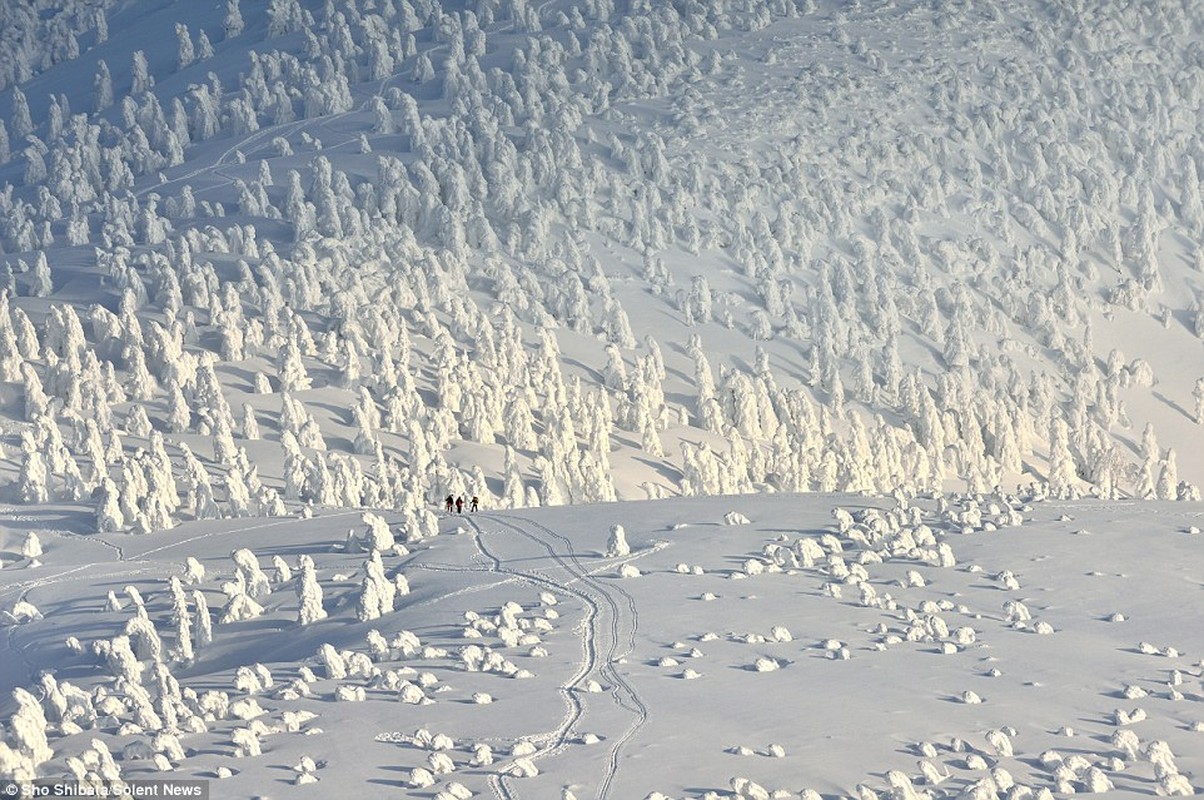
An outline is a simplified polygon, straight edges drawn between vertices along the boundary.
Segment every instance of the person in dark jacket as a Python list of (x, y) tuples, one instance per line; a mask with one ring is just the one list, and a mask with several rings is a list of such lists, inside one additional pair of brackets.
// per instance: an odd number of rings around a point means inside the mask
[(473, 495), (471, 499), (470, 504), (470, 512), (477, 512), (479, 508), (479, 500), (478, 496)]
[(455, 498), (455, 509), (457, 514), (462, 513), (464, 502), (462, 496)]
[(454, 497), (450, 494), (445, 498), (445, 504), (446, 510), (449, 514), (453, 510), (454, 502)]

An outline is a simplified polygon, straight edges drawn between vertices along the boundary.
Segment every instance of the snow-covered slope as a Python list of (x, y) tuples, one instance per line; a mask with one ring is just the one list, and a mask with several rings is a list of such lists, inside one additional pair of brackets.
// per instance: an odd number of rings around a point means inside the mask
[[(153, 3), (5, 8), (13, 85), (4, 90), (3, 245), (12, 296), (0, 317), (13, 500), (81, 499), (104, 483), (120, 514), (99, 513), (101, 527), (158, 529), (188, 517), (280, 512), (283, 501), (418, 508), (450, 491), (506, 507), (754, 489), (843, 490), (1047, 482), (1053, 494), (1191, 495), (1204, 466), (1189, 443), (1198, 430), (1197, 245), (1204, 221), (1199, 192), (1197, 7), (1188, 4), (937, 7), (798, 3), (405, 2), (301, 4), (275, 0), (266, 9)], [(162, 495), (152, 503), (117, 496), (145, 480)]]
[[(852, 492), (911, 498), (937, 490), (1018, 491), (1023, 497), (1198, 499), (1204, 454), (1195, 444), (1204, 416), (1204, 202), (1200, 199), (1203, 6), (1165, 2), (909, 4), (804, 0), (355, 0), (198, 3), (44, 0), (0, 4), (0, 493), (10, 509), (0, 613), (48, 616), (4, 629), (4, 689), (30, 685), (41, 669), (102, 686), (98, 730), (114, 735), (123, 713), (163, 722), (177, 690), (135, 655), (106, 643), (127, 625), (144, 660), (159, 629), (201, 691), (258, 661), (293, 680), (322, 643), (363, 649), (371, 615), (397, 600), (473, 599), (484, 619), (532, 610), (540, 590), (559, 593), (586, 625), (540, 632), (571, 642), (508, 701), (547, 718), (537, 725), (460, 694), (483, 715), (457, 742), (536, 736), (531, 766), (552, 774), (535, 794), (580, 782), (582, 795), (702, 794), (741, 773), (798, 791), (796, 764), (774, 758), (738, 770), (713, 749), (751, 746), (765, 697), (731, 700), (756, 680), (826, 702), (833, 665), (818, 651), (714, 639), (727, 661), (714, 701), (749, 738), (721, 744), (700, 721), (686, 681), (662, 681), (676, 705), (658, 712), (635, 683), (653, 674), (646, 649), (689, 640), (693, 605), (640, 594), (667, 577), (654, 536), (699, 564), (730, 630), (762, 634), (777, 622), (710, 584), (764, 544), (654, 534), (648, 519), (676, 522), (790, 502), (773, 494)], [(942, 729), (874, 728), (932, 740), (1021, 726), (992, 716), (1002, 691), (1045, 731), (1120, 720), (1091, 692), (1020, 692), (954, 680), (977, 650), (963, 642), (947, 661), (912, 645), (859, 659), (860, 631), (823, 633), (841, 665), (905, 660), (906, 684), (876, 688), (865, 708), (908, 708), (940, 695)], [(1086, 623), (1052, 639), (996, 626), (1024, 664), (1073, 682), (1069, 654), (1098, 653), (1100, 693), (1151, 677), (1119, 655), (1111, 627)], [(787, 627), (896, 626), (880, 585), (855, 614), (812, 577), (804, 595), (767, 594)], [(1047, 590), (1078, 610), (1106, 583), (1075, 572), (1103, 540), (1081, 536), (1021, 547)], [(911, 740), (856, 748), (848, 760), (817, 750), (820, 792), (883, 784), (883, 769), (911, 769)], [(400, 555), (364, 566), (365, 555), (330, 550), (349, 528), (387, 552), (385, 518), (399, 538), (438, 545), (407, 596), (393, 579)], [(580, 573), (618, 562), (570, 559), (619, 521), (654, 574), (631, 585)], [(1119, 572), (1187, 568), (1188, 537), (1146, 541), (1139, 521), (1122, 522), (1107, 552), (1137, 548)], [(231, 603), (220, 646), (193, 661), (172, 632), (224, 583)], [(127, 609), (98, 624), (96, 606), (142, 576), (158, 589), (147, 619)], [(479, 497), (487, 513), (446, 540), (436, 512), (445, 496)], [(327, 776), (361, 780), (363, 742), (328, 735)], [(158, 597), (189, 547), (222, 577)], [(187, 762), (208, 771), (232, 753), (233, 723), (223, 718)], [(1176, 775), (1156, 747), (1151, 767), (1105, 778), (1138, 793)], [(370, 779), (403, 783), (420, 760), (411, 740), (386, 741), (395, 770)], [(433, 695), (439, 684), (395, 666), (379, 692)], [(1007, 768), (1032, 784), (1059, 789), (1054, 768), (1027, 760)], [(833, 502), (818, 498), (806, 525), (775, 512), (785, 534), (826, 525)], [(237, 792), (260, 791), (275, 762), (234, 775)], [(743, 494), (747, 500), (614, 504), (609, 501)], [(1123, 505), (1119, 514), (1190, 514), (1195, 506)], [(43, 568), (26, 531), (58, 530)], [(597, 724), (602, 741), (579, 759), (570, 738)], [(628, 613), (652, 599), (658, 643)], [(1147, 640), (1162, 649), (1184, 633), (1173, 617)], [(589, 679), (611, 705), (587, 704), (569, 688)], [(16, 729), (34, 700), (20, 694), (3, 708)], [(1178, 718), (1147, 738), (1179, 741), (1192, 721)], [(982, 575), (954, 570), (961, 593), (983, 595)], [(252, 559), (279, 555), (271, 593)], [(423, 641), (457, 633), (445, 627), (407, 620)], [(473, 780), (505, 796), (510, 784), (483, 768)], [(1130, 598), (1150, 603), (1166, 588), (1155, 578)], [(64, 662), (62, 640), (74, 634), (84, 651)], [(813, 737), (780, 742), (789, 755), (816, 744)], [(452, 716), (417, 719), (413, 728), (452, 725)], [(854, 738), (856, 719), (824, 722)], [(1105, 784), (1070, 766), (1079, 787)], [(87, 732), (66, 737), (79, 753)]]
[[(47, 716), (51, 752), (40, 774), (70, 774), (71, 760), (104, 743), (125, 779), (161, 776), (209, 778), (211, 796), (322, 796), (354, 790), (368, 797), (453, 795), (452, 781), (480, 797), (553, 798), (566, 788), (576, 797), (730, 797), (742, 777), (786, 797), (874, 796), (896, 785), (896, 797), (1016, 796), (1012, 784), (1040, 792), (1103, 791), (1136, 797), (1198, 789), (1204, 764), (1204, 692), (1198, 612), (1201, 505), (1128, 502), (1041, 503), (1029, 509), (1006, 497), (905, 504), (847, 496), (782, 494), (613, 504), (585, 513), (578, 508), (491, 512), (441, 519), (440, 534), (376, 552), (389, 582), (402, 575), (408, 592), (390, 597), (384, 617), (367, 614), (366, 567), (376, 557), (348, 545), (370, 541), (357, 511), (332, 512), (309, 519), (191, 523), (153, 537), (72, 534), (70, 517), (47, 522), (8, 508), (1, 523), (10, 538), (35, 530), (45, 552), (37, 569), (5, 569), (0, 600), (32, 604), (36, 618), (5, 628), (5, 689), (53, 670), (12, 725), (17, 736), (33, 736), (20, 720)], [(275, 572), (273, 561), (294, 565), (301, 553), (312, 559), (327, 617), (301, 626), (299, 592)], [(198, 595), (214, 613), (211, 642), (191, 633), (192, 657), (183, 656), (169, 577), (180, 578), (185, 624), (196, 630)], [(222, 622), (234, 607), (239, 572), (263, 613)], [(240, 546), (255, 550), (240, 568), (229, 554)], [(132, 647), (139, 660), (98, 656)], [(141, 706), (139, 681), (154, 701)], [(139, 618), (159, 631), (152, 642)], [(253, 590), (258, 568), (267, 584)]]

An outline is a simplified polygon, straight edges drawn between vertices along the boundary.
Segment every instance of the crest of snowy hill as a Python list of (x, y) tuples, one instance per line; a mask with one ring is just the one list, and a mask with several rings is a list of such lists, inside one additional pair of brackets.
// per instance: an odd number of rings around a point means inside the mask
[(101, 530), (159, 531), (187, 519), (287, 513), (300, 505), (397, 508), (420, 530), (440, 497), (477, 495), (490, 508), (756, 490), (879, 491), (1028, 484), (1054, 496), (1194, 498), (1204, 458), (1190, 443), (1204, 415), (1202, 273), (1201, 6), (1190, 3), (851, 4), (808, 0), (588, 0), (355, 0), (192, 3), (43, 1), (0, 6), (0, 281), (0, 371), (6, 492), (15, 503), (86, 503)]

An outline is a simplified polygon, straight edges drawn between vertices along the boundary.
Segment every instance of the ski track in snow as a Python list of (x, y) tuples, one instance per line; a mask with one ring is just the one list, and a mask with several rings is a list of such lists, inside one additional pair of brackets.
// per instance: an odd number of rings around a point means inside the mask
[[(233, 535), (297, 522), (296, 517), (284, 517), (260, 524), (204, 533), (146, 551), (135, 558), (127, 560), (123, 546), (98, 538), (59, 530), (55, 531), (73, 538), (94, 542), (107, 547), (116, 553), (118, 563), (129, 565), (128, 569), (87, 576), (90, 581), (116, 578), (125, 580), (158, 572), (160, 568), (147, 562), (149, 556), (195, 542)], [(8, 585), (0, 588), (0, 598), (7, 604), (15, 593), (17, 602), (26, 601), (29, 594), (35, 590), (55, 585), (66, 580), (76, 580), (75, 576), (97, 565), (92, 563), (86, 563), (69, 568), (49, 576), (40, 576)], [(21, 657), (31, 677), (40, 669), (26, 656), (27, 644), (21, 644), (18, 634), (23, 625), (14, 624), (7, 627), (5, 637), (7, 648)], [(320, 518), (329, 520), (361, 513), (357, 510), (333, 512)]]
[[(558, 580), (542, 572), (521, 572), (503, 566), (503, 560), (484, 543), (485, 530), (475, 520), (469, 520), (478, 549), (492, 562), (494, 571), (510, 574), (574, 597), (582, 603), (586, 612), (580, 625), (583, 657), (578, 669), (559, 689), (566, 702), (566, 713), (557, 729), (532, 738), (547, 743), (531, 757), (533, 761), (554, 756), (566, 748), (570, 734), (577, 728), (587, 711), (576, 686), (595, 672), (608, 686), (607, 693), (615, 704), (633, 715), (633, 721), (621, 735), (612, 737), (604, 773), (598, 785), (597, 798), (607, 798), (618, 769), (622, 750), (648, 721), (648, 709), (639, 694), (615, 666), (632, 652), (639, 623), (638, 611), (631, 595), (621, 588), (602, 581), (583, 565), (570, 540), (549, 528), (524, 517), (495, 514), (489, 520), (538, 545), (554, 562), (559, 571), (568, 576), (568, 580)], [(490, 785), (497, 797), (512, 800), (518, 796), (511, 785), (512, 776), (500, 774), (490, 778)], [(556, 550), (556, 545), (562, 546), (564, 555)]]
[[(515, 518), (562, 543), (581, 580), (600, 593), (610, 610), (610, 653), (598, 672), (613, 685), (611, 693), (616, 703), (635, 716), (634, 721), (610, 748), (608, 756), (608, 770), (599, 788), (598, 798), (607, 797), (614, 778), (617, 773), (622, 749), (635, 736), (648, 720), (648, 709), (636, 690), (622, 675), (615, 665), (631, 654), (635, 646), (635, 636), (639, 626), (639, 614), (633, 596), (615, 583), (611, 585), (603, 583), (582, 566), (570, 539), (537, 522), (524, 517)], [(626, 649), (616, 653), (621, 634), (620, 625), (626, 623)], [(626, 608), (624, 613), (615, 599), (616, 593), (624, 599)]]
[[(560, 725), (553, 731), (528, 738), (541, 741), (554, 741), (553, 745), (545, 746), (531, 756), (532, 760), (553, 755), (564, 749), (569, 733), (575, 726), (584, 713), (583, 705), (571, 688), (595, 669), (597, 657), (595, 640), (596, 630), (595, 622), (598, 609), (596, 603), (586, 595), (536, 573), (528, 573), (510, 569), (502, 565), (504, 561), (485, 545), (483, 538), (484, 532), (476, 520), (468, 520), (474, 531), (474, 543), (481, 554), (492, 563), (492, 571), (510, 575), (575, 597), (582, 602), (585, 608), (585, 615), (581, 624), (583, 657), (577, 672), (558, 689), (566, 705), (566, 713)], [(516, 796), (509, 786), (509, 775), (497, 774), (490, 777), (489, 784), (495, 796), (503, 800), (513, 800)], [(523, 533), (519, 527), (502, 523), (517, 532)], [(540, 540), (526, 536), (541, 544)]]
[[(297, 517), (282, 517), (269, 522), (222, 531), (214, 531), (196, 535), (180, 541), (148, 550), (141, 554), (135, 561), (142, 560), (148, 556), (185, 545), (194, 542), (267, 528), (296, 523)], [(358, 515), (362, 513), (361, 509), (344, 511), (336, 511), (313, 519), (331, 520), (352, 515)]]
[[(22, 582), (5, 587), (0, 592), (5, 596), (14, 591), (18, 592), (17, 602), (24, 602), (32, 591), (61, 583), (68, 580), (77, 580), (74, 576), (98, 565), (89, 563), (76, 566), (50, 576)], [(6, 627), (5, 642), (7, 650), (18, 654), (25, 665), (28, 677), (31, 681), (37, 674), (45, 669), (45, 665), (35, 664), (27, 655), (29, 643), (22, 643), (18, 635), (24, 624), (11, 624)], [(153, 571), (148, 567), (132, 571), (126, 570), (108, 572), (87, 576), (89, 582), (113, 578), (127, 579), (136, 575), (144, 575)]]

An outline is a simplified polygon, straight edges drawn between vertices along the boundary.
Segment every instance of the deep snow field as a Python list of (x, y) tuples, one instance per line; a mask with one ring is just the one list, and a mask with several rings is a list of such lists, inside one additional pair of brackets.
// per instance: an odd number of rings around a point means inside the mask
[[(439, 533), (381, 557), (388, 574), (404, 574), (410, 589), (382, 619), (357, 621), (365, 554), (347, 552), (346, 532), (367, 533), (356, 512), (333, 512), (308, 519), (245, 520), (186, 525), (154, 537), (70, 533), (72, 517), (3, 511), (6, 542), (37, 529), (46, 549), (39, 566), (17, 563), (3, 571), (3, 606), (24, 599), (46, 616), (5, 628), (5, 688), (50, 668), (69, 695), (113, 684), (93, 642), (117, 635), (136, 613), (125, 588), (135, 586), (162, 635), (162, 656), (183, 693), (226, 692), (229, 711), (210, 713), (201, 733), (179, 733), (167, 774), (148, 758), (168, 746), (155, 730), (131, 728), (134, 711), (104, 714), (70, 698), (67, 716), (85, 729), (69, 736), (50, 724), (53, 757), (40, 771), (54, 776), (98, 739), (113, 753), (122, 777), (209, 777), (212, 797), (285, 796), (454, 797), (453, 781), (479, 797), (556, 798), (564, 788), (577, 798), (729, 797), (741, 777), (783, 797), (889, 796), (1020, 797), (1013, 785), (1058, 794), (1098, 790), (1133, 797), (1200, 788), (1204, 767), (1204, 630), (1201, 626), (1200, 504), (1083, 501), (1021, 505), (989, 497), (974, 503), (921, 501), (903, 513), (894, 499), (785, 494), (635, 502), (594, 507), (480, 513), (441, 519)], [(203, 593), (217, 617), (225, 600), (217, 589), (236, 575), (230, 552), (251, 547), (271, 582), (257, 619), (213, 624), (213, 639), (184, 664), (176, 660), (168, 576), (184, 576), (189, 555), (204, 567), (204, 578), (185, 587)], [(272, 575), (272, 556), (294, 565), (301, 552), (312, 556), (328, 617), (299, 627), (297, 593)], [(262, 754), (236, 757), (235, 730), (255, 729)], [(234, 689), (241, 667), (269, 671), (271, 684)], [(318, 650), (329, 645), (353, 668), (335, 679)], [(623, 525), (629, 555), (608, 557), (610, 525)], [(295, 786), (304, 757), (313, 759), (316, 784)], [(368, 636), (375, 630), (392, 645), (374, 651)], [(68, 633), (80, 638), (83, 654), (64, 645)], [(201, 711), (185, 698), (179, 719)], [(126, 607), (106, 609), (110, 590)]]
[[(740, 796), (1022, 797), (1088, 791), (1181, 794), (1204, 788), (1200, 525), (1204, 416), (1204, 4), (1192, 2), (717, 0), (10, 0), (0, 8), (0, 777), (200, 775), (218, 796), (605, 798)], [(452, 518), (435, 512), (446, 495), (482, 498), (482, 513)]]

